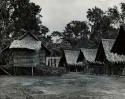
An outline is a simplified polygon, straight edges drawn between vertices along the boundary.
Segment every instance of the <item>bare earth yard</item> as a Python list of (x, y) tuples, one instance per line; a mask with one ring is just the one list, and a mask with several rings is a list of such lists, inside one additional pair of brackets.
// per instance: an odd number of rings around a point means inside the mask
[(23, 76), (25, 77), (16, 76), (18, 77), (4, 76), (0, 76), (0, 99), (125, 99), (125, 77), (117, 77), (99, 76), (85, 75), (78, 73), (70, 73), (66, 74), (62, 75), (64, 76), (56, 77), (31, 77)]

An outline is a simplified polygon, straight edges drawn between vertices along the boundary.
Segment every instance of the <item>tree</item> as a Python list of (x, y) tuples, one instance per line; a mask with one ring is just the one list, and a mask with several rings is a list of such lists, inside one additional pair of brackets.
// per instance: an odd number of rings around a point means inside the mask
[(125, 24), (125, 3), (120, 3), (120, 5), (121, 11), (119, 11), (117, 6), (112, 7), (114, 8), (109, 8), (107, 12), (108, 16), (112, 19), (112, 24), (116, 25), (116, 24), (120, 25), (118, 24)]
[(104, 11), (99, 8), (95, 7), (96, 8), (88, 9), (87, 13), (87, 17), (90, 22), (94, 24), (96, 22), (100, 22), (100, 19), (101, 21), (103, 14), (104, 16)]
[(49, 29), (45, 26), (41, 24), (40, 27), (40, 32), (39, 30), (38, 34), (39, 32), (38, 37), (40, 40), (45, 39), (43, 40), (47, 39), (47, 34), (49, 31)]
[(111, 21), (111, 24), (115, 25), (116, 24), (120, 22), (120, 12), (118, 10), (117, 6), (112, 7), (114, 8), (108, 8), (107, 14)]
[(90, 39), (91, 39), (96, 43), (98, 44), (102, 38), (107, 38), (107, 39), (111, 38), (115, 38), (117, 33), (117, 29), (112, 26), (112, 24), (114, 24), (118, 18), (119, 14), (117, 8), (113, 7), (115, 8), (108, 8), (110, 9), (106, 12), (105, 12), (99, 8), (95, 7), (96, 8), (88, 9), (87, 13), (87, 17), (90, 25), (91, 27), (91, 32)]
[(66, 25), (64, 32), (64, 36), (65, 38), (69, 37), (70, 38), (79, 39), (84, 37), (88, 37), (86, 36), (90, 33), (89, 28), (86, 22), (84, 21), (72, 21)]
[(94, 42), (98, 42), (100, 38), (101, 32), (102, 34), (101, 27), (102, 22), (101, 24), (102, 21), (102, 18), (104, 15), (103, 9), (102, 11), (100, 8), (94, 7), (96, 8), (88, 9), (87, 13), (87, 17), (89, 21), (91, 28), (91, 36), (90, 37), (94, 40), (96, 41)]
[(124, 25), (125, 23), (125, 3), (121, 3), (121, 20)]
[(61, 39), (62, 35), (63, 37), (62, 32), (57, 31), (53, 31), (51, 35), (53, 36), (51, 37), (60, 37)]
[(39, 14), (41, 10), (40, 6), (35, 4), (36, 3), (30, 3), (29, 0), (22, 0), (24, 1), (20, 0), (10, 0), (10, 6), (12, 11), (13, 9), (13, 12), (12, 12), (10, 17), (13, 22), (14, 26), (14, 28), (12, 36), (18, 36), (18, 33), (20, 36), (20, 29), (26, 29), (24, 30), (29, 31), (34, 30), (34, 32), (38, 33), (40, 29), (40, 25), (39, 27), (40, 22), (39, 20), (40, 16)]
[(87, 36), (90, 32), (89, 29), (87, 22), (83, 21), (79, 21), (75, 20), (77, 21), (72, 21), (67, 24), (63, 32), (55, 31), (51, 34), (53, 38), (54, 37), (59, 38), (56, 40), (60, 40), (61, 39), (63, 41), (67, 41), (73, 46), (75, 46), (77, 43), (79, 39), (86, 38), (88, 39)]

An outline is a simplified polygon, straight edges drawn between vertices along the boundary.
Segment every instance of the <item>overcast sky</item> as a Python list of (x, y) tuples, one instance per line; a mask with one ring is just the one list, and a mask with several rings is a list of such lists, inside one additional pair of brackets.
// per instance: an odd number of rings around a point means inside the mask
[(125, 0), (30, 0), (33, 2), (41, 6), (42, 10), (41, 13), (43, 17), (42, 19), (43, 25), (47, 26), (50, 30), (50, 32), (55, 31), (60, 31), (64, 30), (65, 25), (69, 22), (73, 20), (86, 20), (86, 12), (88, 8), (92, 8), (92, 7), (96, 6), (104, 10), (105, 10), (109, 7), (114, 6), (112, 5), (117, 5), (121, 2), (125, 2)]

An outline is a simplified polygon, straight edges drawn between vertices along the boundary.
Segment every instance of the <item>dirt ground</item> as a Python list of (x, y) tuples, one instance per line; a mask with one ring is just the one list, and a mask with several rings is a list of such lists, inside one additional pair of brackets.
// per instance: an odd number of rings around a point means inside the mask
[(125, 99), (125, 77), (116, 77), (100, 76), (88, 75), (84, 75), (80, 73), (67, 73), (69, 74), (65, 74), (59, 77), (53, 77), (55, 76), (49, 77), (38, 77), (23, 76), (25, 77), (18, 76), (14, 77), (10, 76), (0, 76), (0, 99)]

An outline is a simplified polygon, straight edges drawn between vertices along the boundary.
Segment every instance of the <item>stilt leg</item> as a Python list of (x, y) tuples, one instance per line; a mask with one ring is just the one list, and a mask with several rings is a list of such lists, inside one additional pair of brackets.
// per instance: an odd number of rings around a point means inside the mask
[(15, 75), (15, 68), (13, 66), (13, 75)]

